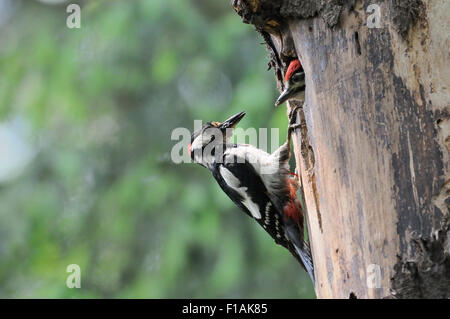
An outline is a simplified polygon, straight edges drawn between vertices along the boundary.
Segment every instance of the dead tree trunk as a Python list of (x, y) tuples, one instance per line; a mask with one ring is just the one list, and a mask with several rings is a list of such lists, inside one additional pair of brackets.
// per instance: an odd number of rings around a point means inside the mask
[(450, 298), (450, 234), (449, 229), (450, 181), (449, 161), (450, 143), (450, 83), (448, 23), (449, 0), (392, 0), (388, 1), (302, 0), (233, 0), (233, 7), (246, 23), (252, 23), (264, 37), (271, 53), (270, 66), (274, 69), (279, 89), (283, 86), (282, 77), (290, 60), (298, 56), (303, 64), (306, 76), (306, 101), (297, 119), (306, 124), (298, 130), (294, 142), (295, 156), (303, 187), (316, 276), (316, 293), (319, 298)]

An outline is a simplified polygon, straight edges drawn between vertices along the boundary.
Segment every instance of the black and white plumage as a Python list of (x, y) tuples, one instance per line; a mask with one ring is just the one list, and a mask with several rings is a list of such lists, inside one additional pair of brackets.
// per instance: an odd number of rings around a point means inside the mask
[(239, 208), (256, 221), (269, 233), (276, 243), (287, 248), (307, 271), (314, 283), (314, 273), (309, 245), (304, 241), (303, 214), (301, 206), (296, 196), (298, 182), (290, 175), (289, 166), (291, 129), (289, 132), (287, 142), (271, 155), (251, 145), (239, 144), (230, 144), (229, 140), (232, 136), (232, 130), (245, 114), (245, 112), (240, 112), (222, 123), (216, 122), (209, 122), (204, 125), (192, 135), (189, 151), (193, 161), (209, 169), (222, 189)]

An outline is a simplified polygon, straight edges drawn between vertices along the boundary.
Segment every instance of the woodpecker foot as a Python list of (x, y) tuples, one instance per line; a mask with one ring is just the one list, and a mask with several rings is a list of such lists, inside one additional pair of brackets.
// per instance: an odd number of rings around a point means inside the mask
[(302, 105), (297, 105), (293, 107), (292, 107), (290, 111), (288, 116), (289, 120), (289, 126), (291, 126), (295, 124), (296, 120), (296, 115), (299, 110), (304, 106)]
[(299, 128), (301, 128), (306, 127), (306, 123), (295, 123), (297, 124), (292, 124), (288, 126), (288, 139), (290, 139), (290, 137), (294, 131), (298, 129)]
[(290, 155), (290, 146), (292, 134), (295, 130), (302, 126), (302, 124), (300, 123), (296, 123), (296, 116), (294, 116), (302, 106), (298, 105), (292, 107), (290, 111), (288, 116), (289, 120), (288, 130), (287, 137), (286, 146), (287, 144), (287, 151)]
[(292, 131), (302, 127), (305, 127), (305, 124), (303, 123), (297, 123), (295, 124), (289, 125), (289, 129), (292, 130)]

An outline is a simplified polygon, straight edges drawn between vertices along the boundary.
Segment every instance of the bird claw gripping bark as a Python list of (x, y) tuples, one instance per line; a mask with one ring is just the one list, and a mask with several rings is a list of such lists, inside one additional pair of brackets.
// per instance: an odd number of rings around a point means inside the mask
[(295, 130), (304, 126), (306, 124), (302, 123), (296, 123), (296, 122), (297, 117), (296, 116), (298, 111), (303, 108), (303, 106), (297, 105), (293, 106), (290, 111), (288, 116), (289, 120), (288, 131), (288, 139), (290, 142), (291, 135)]

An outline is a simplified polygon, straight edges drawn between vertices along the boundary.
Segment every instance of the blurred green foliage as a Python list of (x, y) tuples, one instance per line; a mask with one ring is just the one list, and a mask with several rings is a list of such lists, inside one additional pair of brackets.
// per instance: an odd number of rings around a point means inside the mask
[[(176, 142), (170, 139), (173, 128), (185, 127), (192, 131), (194, 119), (221, 121), (242, 109), (248, 112), (240, 127), (280, 127), (280, 144), (285, 136), (287, 122), (284, 108), (274, 109), (276, 94), (273, 72), (266, 72), (268, 56), (261, 39), (251, 27), (242, 23), (227, 1), (193, 0), (162, 0), (110, 1), (82, 1), (81, 29), (66, 28), (66, 4), (50, 5), (32, 1), (16, 2), (6, 22), (0, 25), (0, 124), (21, 123), (17, 126), (32, 152), (30, 159), (17, 176), (0, 182), (0, 297), (79, 298), (293, 298), (314, 297), (312, 286), (306, 274), (287, 251), (276, 244), (256, 223), (239, 211), (220, 189), (208, 171), (195, 164), (174, 164), (170, 158), (170, 150)], [(77, 263), (81, 268), (81, 289), (66, 288), (66, 266)], [(0, 145), (0, 157), (13, 162), (12, 150)]]

